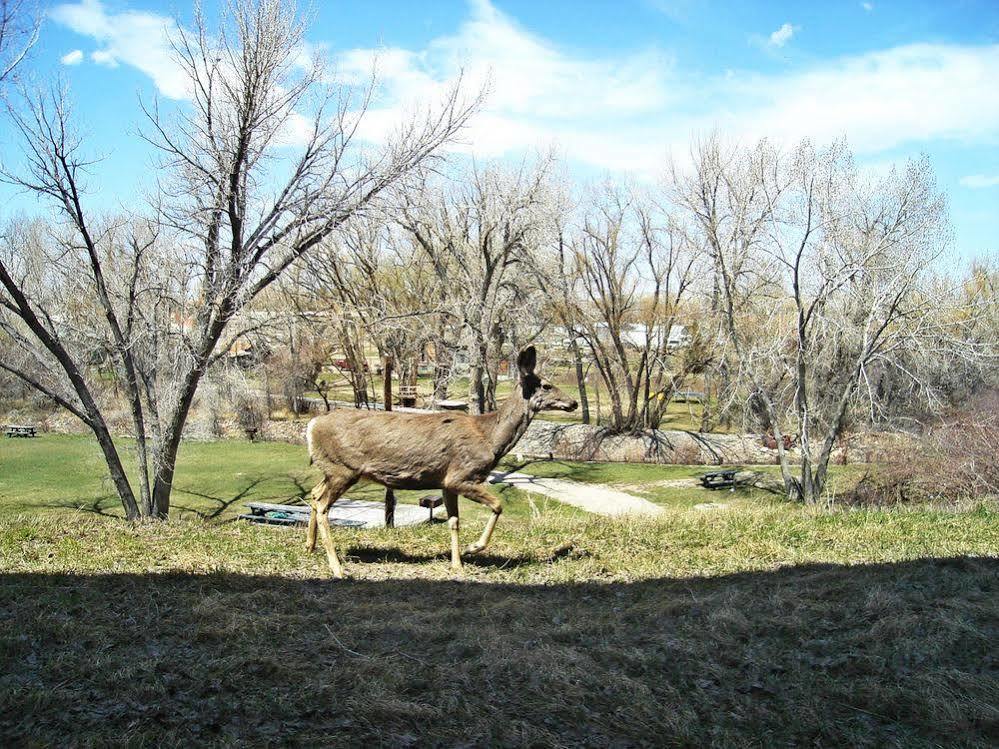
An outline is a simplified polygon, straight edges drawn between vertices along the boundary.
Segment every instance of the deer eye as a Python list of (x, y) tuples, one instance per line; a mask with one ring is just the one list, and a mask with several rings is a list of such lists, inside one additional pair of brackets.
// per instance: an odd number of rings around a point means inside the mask
[(545, 382), (546, 383), (542, 383), (542, 388), (545, 390), (551, 390), (553, 386), (551, 383)]

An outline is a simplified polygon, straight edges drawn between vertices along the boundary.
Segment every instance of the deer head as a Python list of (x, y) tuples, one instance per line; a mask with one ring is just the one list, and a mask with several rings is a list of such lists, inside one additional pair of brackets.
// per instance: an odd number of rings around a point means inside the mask
[(517, 362), (520, 375), (519, 387), (524, 400), (528, 403), (528, 408), (534, 413), (544, 410), (574, 411), (578, 403), (563, 392), (551, 382), (537, 375), (535, 371), (537, 360), (537, 353), (534, 346), (530, 346), (519, 353)]

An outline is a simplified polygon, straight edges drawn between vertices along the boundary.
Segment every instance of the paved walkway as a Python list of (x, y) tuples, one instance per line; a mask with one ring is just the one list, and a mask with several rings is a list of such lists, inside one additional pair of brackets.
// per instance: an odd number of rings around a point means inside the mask
[(538, 493), (596, 514), (611, 516), (634, 515), (656, 515), (662, 512), (662, 508), (648, 500), (599, 484), (587, 484), (561, 479), (537, 477), (515, 472), (507, 473), (493, 471), (488, 482), (508, 484), (524, 491)]

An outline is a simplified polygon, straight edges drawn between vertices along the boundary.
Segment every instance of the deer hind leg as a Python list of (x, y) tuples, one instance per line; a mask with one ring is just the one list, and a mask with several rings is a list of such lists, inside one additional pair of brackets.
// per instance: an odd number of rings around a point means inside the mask
[(343, 569), (334, 545), (328, 515), (329, 507), (351, 486), (357, 481), (358, 477), (353, 473), (346, 471), (326, 475), (325, 483), (325, 490), (321, 492), (319, 496), (314, 498), (313, 511), (310, 517), (310, 531), (313, 517), (316, 521), (320, 537), (327, 555), (330, 568), (335, 578), (340, 579), (344, 577)]
[(459, 540), (459, 524), (458, 501), (458, 494), (446, 488), (443, 492), (444, 502), (448, 517), (448, 523), (450, 535), (451, 563), (451, 568), (458, 571), (462, 570), (462, 564), (460, 555)]
[(493, 513), (488, 520), (479, 539), (465, 549), (465, 554), (475, 554), (485, 549), (489, 543), (499, 518), (502, 513), (502, 502), (490, 492), (481, 484), (464, 484), (458, 489), (461, 494), (469, 499), (480, 503), (490, 508)]
[(307, 552), (311, 553), (315, 551), (318, 526), (318, 520), (317, 503), (326, 491), (327, 486), (325, 477), (321, 482), (316, 485), (312, 490), (309, 502), (311, 510), (307, 533), (306, 548)]

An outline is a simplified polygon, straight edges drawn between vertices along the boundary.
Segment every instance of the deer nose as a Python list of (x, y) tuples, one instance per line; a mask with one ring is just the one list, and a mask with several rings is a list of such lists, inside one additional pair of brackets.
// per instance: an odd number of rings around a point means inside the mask
[(567, 403), (566, 408), (567, 411), (575, 411), (578, 405), (576, 400), (571, 400)]

